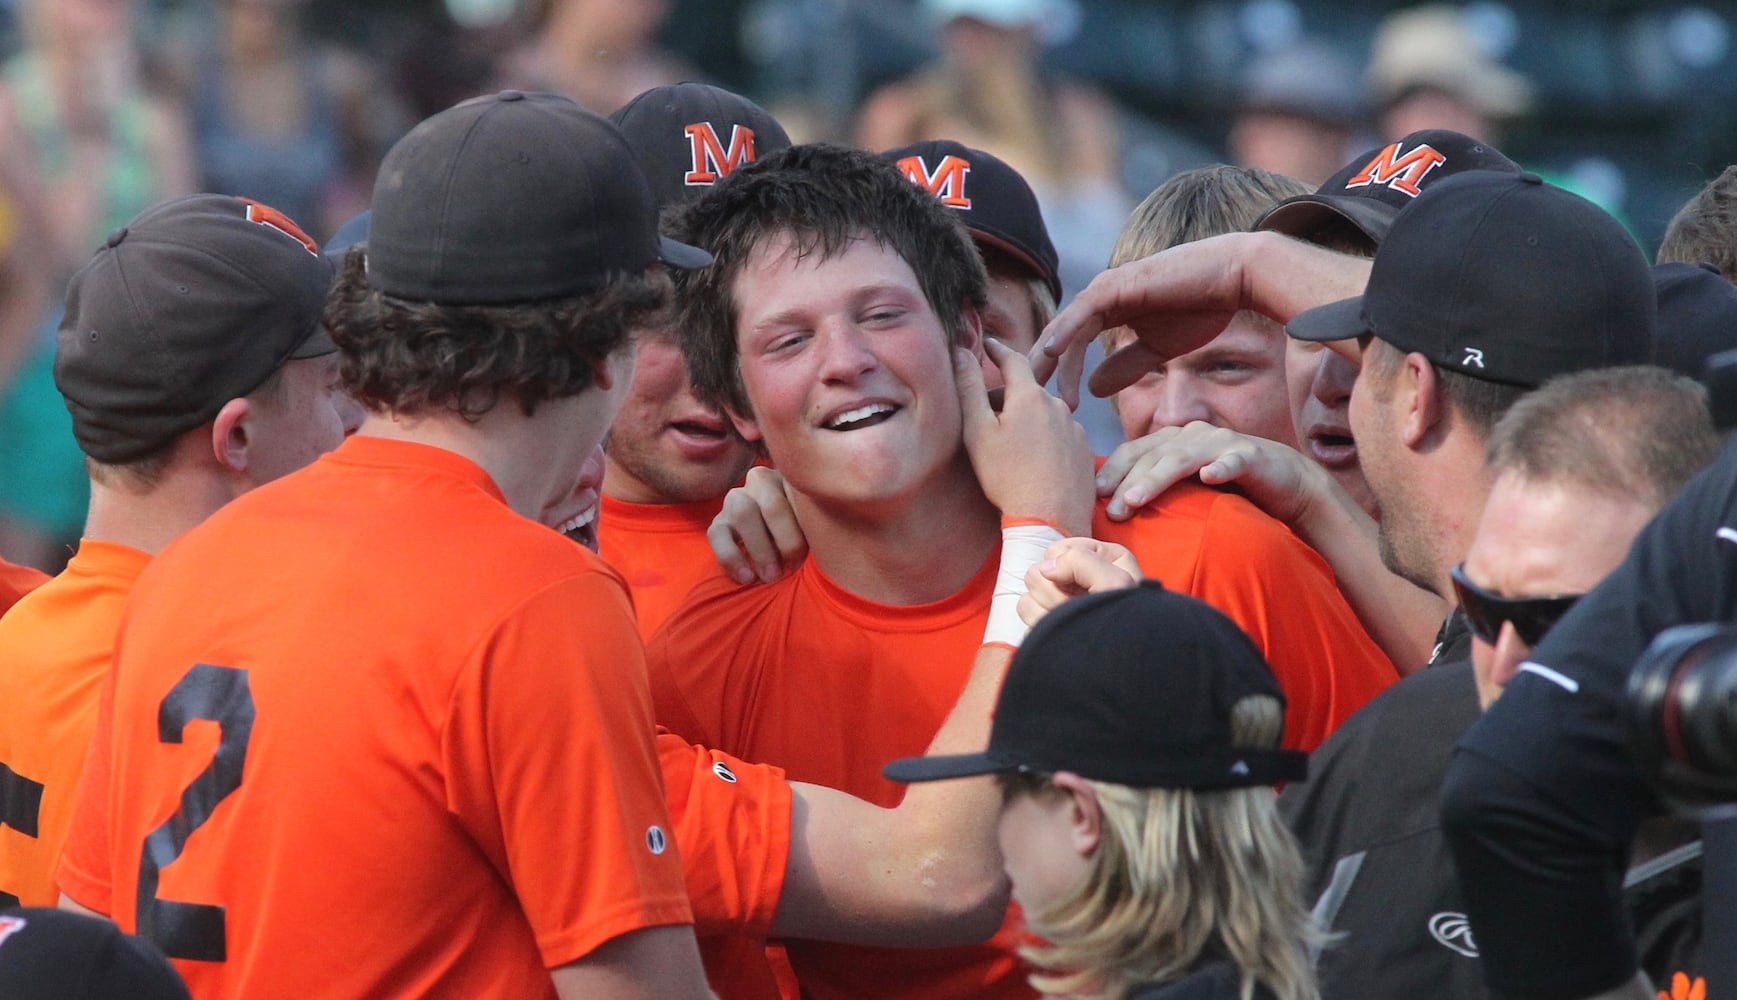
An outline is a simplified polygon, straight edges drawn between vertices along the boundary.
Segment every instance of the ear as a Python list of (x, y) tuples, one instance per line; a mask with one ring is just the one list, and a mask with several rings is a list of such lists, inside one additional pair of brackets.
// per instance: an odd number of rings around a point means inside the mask
[(1052, 784), (1069, 797), (1070, 844), (1081, 857), (1089, 857), (1097, 850), (1102, 838), (1102, 814), (1095, 792), (1089, 784), (1076, 773), (1063, 771), (1052, 775)]
[(252, 404), (245, 398), (233, 398), (224, 404), (214, 419), (212, 426), (212, 447), (215, 460), (228, 471), (242, 473), (247, 472), (251, 459), (250, 450), (252, 443), (250, 419), (252, 415)]
[(962, 308), (957, 346), (970, 351), (976, 356), (981, 364), (993, 367), (987, 356), (983, 341), (983, 330), (981, 314), (977, 307), (968, 303)]
[[(591, 369), (594, 386), (607, 393), (614, 385), (615, 377), (611, 363), (612, 356), (588, 358), (586, 364)], [(630, 346), (627, 350), (633, 350)]]
[(1401, 431), (1404, 443), (1409, 449), (1418, 449), (1443, 418), (1445, 409), (1441, 386), (1433, 366), (1423, 355), (1414, 352), (1406, 355), (1398, 392), (1403, 393)]
[(737, 433), (745, 440), (751, 443), (761, 443), (762, 435), (757, 421), (750, 412), (739, 412), (733, 406), (725, 405), (723, 409), (724, 414), (734, 427)]

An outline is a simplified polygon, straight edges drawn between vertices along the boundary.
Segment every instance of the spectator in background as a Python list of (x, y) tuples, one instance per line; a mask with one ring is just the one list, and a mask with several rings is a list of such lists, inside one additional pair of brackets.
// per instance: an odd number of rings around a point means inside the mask
[(1392, 13), (1377, 27), (1365, 79), (1379, 109), (1379, 130), (1383, 138), (1394, 138), (1423, 129), (1450, 129), (1487, 142), (1499, 142), (1505, 125), (1531, 110), (1532, 86), (1523, 76), (1503, 66), (1481, 51), (1459, 8), (1445, 4), (1429, 4)]
[(192, 162), (184, 115), (174, 103), (146, 90), (135, 41), (133, 0), (27, 0), (20, 6), (25, 46), (0, 72), (0, 174), (17, 180), (15, 205), (42, 239), (39, 262), (51, 291), (51, 309), (37, 318), (38, 336), (0, 402), (0, 552), (46, 569), (57, 569), (66, 557), (62, 544), (77, 536), (88, 494), (82, 458), (72, 438), (67, 414), (52, 384), (53, 331), (60, 317), (58, 300), (66, 278), (114, 231), (150, 204), (193, 189)]
[(1107, 95), (1089, 85), (1048, 73), (1040, 64), (1040, 29), (1049, 0), (921, 0), (920, 11), (935, 23), (941, 40), (938, 57), (911, 77), (888, 84), (868, 96), (856, 125), (856, 145), (881, 151), (927, 139), (950, 139), (997, 156), (1024, 177), (1036, 193), (1060, 256), (1062, 284), (1077, 289), (1099, 271), (1130, 203), (1121, 181), (1121, 142), (1116, 109)]
[(254, 199), (270, 204), (316, 234), (327, 234), (366, 207), (378, 158), (390, 138), (411, 124), (389, 99), (370, 66), (348, 53), (307, 39), (300, 18), (308, 0), (217, 0), (214, 20), (205, 15), (175, 34), (189, 42), (171, 54), (173, 78), (191, 115), (200, 190)]
[(532, 32), (524, 42), (503, 57), (500, 82), (506, 86), (563, 93), (599, 114), (607, 114), (650, 88), (698, 78), (699, 73), (680, 56), (657, 45), (656, 34), (670, 15), (670, 0), (534, 0), (530, 3)]
[(1356, 71), (1337, 51), (1319, 42), (1303, 41), (1273, 53), (1259, 56), (1251, 63), (1227, 139), (1227, 150), (1234, 163), (1292, 177), (1310, 185), (1319, 185), (1336, 172), (1353, 151), (1368, 113), (1363, 92), (1357, 84)]
[(1737, 282), (1737, 166), (1727, 166), (1723, 171), (1683, 205), (1671, 219), (1656, 255), (1656, 263), (1710, 264), (1728, 281)]

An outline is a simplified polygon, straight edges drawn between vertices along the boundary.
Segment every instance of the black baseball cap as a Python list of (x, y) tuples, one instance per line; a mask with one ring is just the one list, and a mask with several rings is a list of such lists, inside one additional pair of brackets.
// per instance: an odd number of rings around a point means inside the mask
[(379, 291), (402, 299), (460, 305), (530, 302), (580, 294), (600, 287), (611, 273), (640, 271), (658, 261), (682, 268), (704, 267), (712, 259), (704, 251), (659, 236), (653, 195), (624, 136), (605, 119), (556, 94), (504, 91), (466, 101), (421, 122), (387, 152), (379, 170), (371, 203), (367, 257), (369, 283)]
[(1657, 338), (1654, 363), (1697, 380), (1705, 380), (1708, 358), (1721, 352), (1737, 349), (1737, 289), (1709, 264), (1665, 263), (1652, 268), (1657, 308)]
[(1136, 787), (1221, 789), (1304, 780), (1307, 755), (1294, 751), (1234, 747), (1229, 715), (1236, 702), (1253, 694), (1285, 699), (1268, 665), (1247, 635), (1224, 615), (1203, 602), (1146, 580), (1137, 586), (1070, 599), (1039, 622), (1015, 653), (997, 700), (988, 748), (981, 753), (903, 758), (884, 766), (885, 777), (909, 783), (1019, 770), (1070, 771), (1089, 779)]
[(702, 83), (685, 82), (648, 89), (609, 116), (627, 139), (660, 207), (691, 202), (740, 165), (792, 144), (782, 124), (756, 103), (728, 90)]
[(1005, 252), (1030, 269), (1044, 283), (1059, 303), (1062, 294), (1057, 253), (1047, 230), (1036, 195), (1020, 172), (993, 155), (950, 140), (927, 140), (884, 152), (880, 156), (895, 163), (908, 178), (937, 196), (944, 204), (958, 212), (972, 239)]
[(334, 270), (310, 237), (285, 215), (261, 203), (223, 195), (199, 194), (153, 206), (113, 233), (70, 281), (54, 360), (54, 379), (72, 417), (74, 435), (85, 454), (98, 461), (117, 465), (148, 456), (211, 418), (226, 402), (256, 389), (288, 360), (326, 355), (336, 350), (319, 322)]
[(1291, 336), (1308, 341), (1338, 340), (1371, 334), (1405, 352), (1417, 352), (1444, 368), (1487, 381), (1533, 388), (1557, 374), (1602, 367), (1653, 362), (1655, 309), (1651, 272), (1636, 243), (1612, 216), (1585, 199), (1542, 181), (1537, 175), (1471, 171), (1433, 185), (1397, 217), (1374, 258), (1365, 294), (1299, 313), (1286, 326)]
[(1307, 240), (1342, 221), (1348, 223), (1379, 247), (1397, 215), (1426, 189), (1448, 178), (1470, 170), (1491, 170), (1518, 175), (1522, 168), (1492, 146), (1455, 131), (1432, 129), (1413, 132), (1398, 140), (1359, 155), (1320, 186), (1315, 193), (1292, 197), (1278, 203), (1257, 220), (1253, 229), (1275, 231)]
[(190, 1000), (190, 993), (171, 964), (153, 945), (141, 938), (123, 933), (113, 921), (51, 908), (14, 908), (0, 911), (0, 996), (10, 1000)]

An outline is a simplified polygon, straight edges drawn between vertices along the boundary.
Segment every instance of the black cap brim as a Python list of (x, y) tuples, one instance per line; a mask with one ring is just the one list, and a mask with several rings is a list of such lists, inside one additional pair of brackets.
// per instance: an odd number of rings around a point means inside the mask
[(1305, 194), (1282, 201), (1264, 214), (1254, 225), (1254, 230), (1275, 231), (1306, 240), (1325, 224), (1340, 220), (1347, 221), (1378, 246), (1385, 237), (1398, 213), (1396, 209), (1372, 198), (1313, 194)]
[(658, 259), (669, 266), (690, 270), (703, 268), (713, 264), (713, 257), (702, 249), (660, 235), (659, 240)]
[(905, 757), (892, 761), (883, 767), (882, 775), (891, 780), (910, 783), (977, 776), (1019, 769), (1019, 765), (986, 751), (970, 754)]
[(1356, 296), (1305, 311), (1292, 318), (1286, 325), (1286, 332), (1294, 339), (1315, 342), (1337, 341), (1359, 337), (1372, 332), (1363, 318), (1364, 296)]

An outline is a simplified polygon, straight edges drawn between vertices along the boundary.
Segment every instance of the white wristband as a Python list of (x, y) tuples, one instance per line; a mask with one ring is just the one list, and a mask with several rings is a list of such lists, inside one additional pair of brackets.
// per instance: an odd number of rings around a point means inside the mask
[(1030, 569), (1042, 562), (1049, 546), (1063, 538), (1061, 532), (1052, 526), (1041, 524), (1024, 524), (1002, 528), (1002, 545), (996, 581), (984, 637), (984, 644), (1001, 643), (1017, 648), (1029, 630), (1017, 612), (1018, 600), (1029, 592), (1024, 578)]

